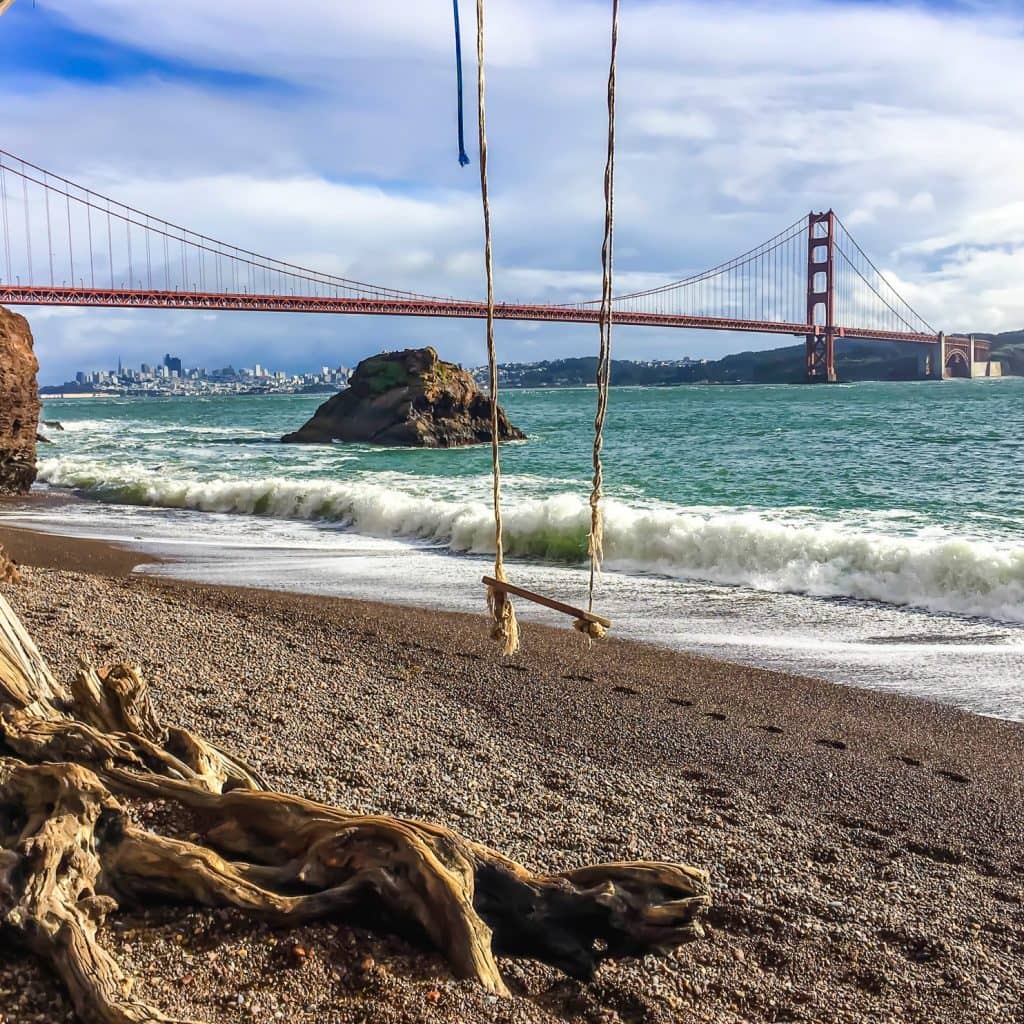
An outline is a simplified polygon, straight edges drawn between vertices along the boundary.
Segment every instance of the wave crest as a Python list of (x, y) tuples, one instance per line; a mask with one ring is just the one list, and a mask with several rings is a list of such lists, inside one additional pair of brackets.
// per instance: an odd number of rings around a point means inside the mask
[[(842, 522), (777, 520), (761, 512), (637, 508), (610, 500), (604, 506), (606, 567), (742, 585), (764, 590), (861, 599), (1024, 622), (1024, 546), (933, 534), (902, 535), (863, 531)], [(466, 554), (494, 551), (493, 523), (488, 502), (444, 500), (360, 480), (330, 481), (269, 477), (253, 480), (168, 477), (140, 467), (113, 469), (97, 461), (57, 457), (40, 463), (39, 479), (52, 485), (73, 488), (95, 498), (124, 504), (334, 522), (371, 535), (426, 540)], [(509, 555), (564, 562), (582, 562), (586, 556), (589, 508), (583, 495), (561, 494), (541, 499), (515, 501), (504, 514), (506, 549)]]

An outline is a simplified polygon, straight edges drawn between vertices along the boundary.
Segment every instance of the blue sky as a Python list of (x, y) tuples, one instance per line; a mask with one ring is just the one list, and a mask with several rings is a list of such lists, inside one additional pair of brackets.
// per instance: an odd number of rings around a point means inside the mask
[[(1018, 103), (1024, 92), (1024, 19), (1019, 4), (678, 0), (623, 4), (620, 52), (617, 271), (621, 290), (658, 284), (735, 256), (815, 208), (835, 207), (869, 252), (929, 320), (948, 329), (1007, 330), (1024, 326), (1024, 195)], [(475, 166), (458, 168), (455, 145), (451, 9), (448, 0), (353, 2), (294, 0), (284, 17), (279, 0), (179, 0), (174, 5), (111, 0), (18, 0), (0, 20), (0, 98), (4, 111), (3, 148), (153, 213), (270, 255), (396, 287), (472, 297), (482, 294), (481, 225)], [(608, 3), (591, 0), (489, 0), (489, 118), (498, 292), (511, 298), (557, 301), (598, 293)], [(59, 381), (78, 368), (154, 360), (170, 348), (192, 364), (265, 362), (291, 370), (354, 360), (377, 349), (432, 342), (447, 357), (472, 365), (484, 359), (482, 324), (401, 319), (38, 309), (30, 312), (45, 381)], [(620, 328), (613, 343), (623, 358), (698, 356), (779, 344), (779, 339)], [(598, 339), (590, 328), (505, 324), (497, 336), (503, 359), (532, 359), (594, 352)], [(472, 1), (463, 2), (467, 73), (472, 75)]]

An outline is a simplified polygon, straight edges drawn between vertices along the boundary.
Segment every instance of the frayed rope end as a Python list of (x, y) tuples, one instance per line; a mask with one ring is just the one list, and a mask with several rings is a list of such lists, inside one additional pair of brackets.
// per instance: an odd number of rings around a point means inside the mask
[(584, 635), (590, 640), (594, 640), (603, 639), (607, 634), (607, 629), (599, 623), (588, 619), (576, 619), (573, 624), (573, 628)]
[(488, 587), (488, 604), (493, 620), (491, 631), (491, 637), (500, 645), (503, 655), (509, 656), (518, 652), (520, 644), (519, 629), (513, 606), (511, 601), (507, 594)]

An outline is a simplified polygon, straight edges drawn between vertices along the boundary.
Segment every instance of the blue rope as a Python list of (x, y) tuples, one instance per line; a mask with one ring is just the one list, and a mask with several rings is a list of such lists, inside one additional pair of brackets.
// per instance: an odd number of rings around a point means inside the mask
[(455, 41), (457, 72), (458, 122), (459, 164), (464, 167), (469, 164), (470, 160), (465, 150), (464, 133), (463, 71), (462, 65), (460, 22), (458, 0), (453, 0), (453, 7), (455, 30)]

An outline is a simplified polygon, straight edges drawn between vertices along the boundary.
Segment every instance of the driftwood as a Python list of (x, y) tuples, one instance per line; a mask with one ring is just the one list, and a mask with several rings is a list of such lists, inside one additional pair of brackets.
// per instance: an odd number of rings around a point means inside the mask
[[(362, 816), (271, 790), (241, 761), (191, 733), (161, 724), (139, 671), (126, 665), (98, 671), (85, 661), (67, 688), (55, 679), (8, 603), (0, 596), (0, 926), (53, 967), (65, 985), (81, 1020), (101, 1024), (132, 1024), (170, 1020), (132, 995), (133, 983), (97, 942), (97, 929), (111, 911), (155, 898), (201, 906), (238, 908), (282, 925), (338, 916), (370, 899), (394, 916), (416, 921), (460, 977), (477, 979), (491, 993), (508, 994), (495, 960), (495, 953), (536, 958), (579, 978), (589, 977), (603, 959), (664, 952), (694, 937), (696, 917), (708, 903), (708, 875), (694, 868), (655, 862), (605, 864), (542, 876), (439, 825), (387, 816)], [(135, 824), (120, 797), (139, 795), (189, 808), (192, 841), (158, 834)]]

